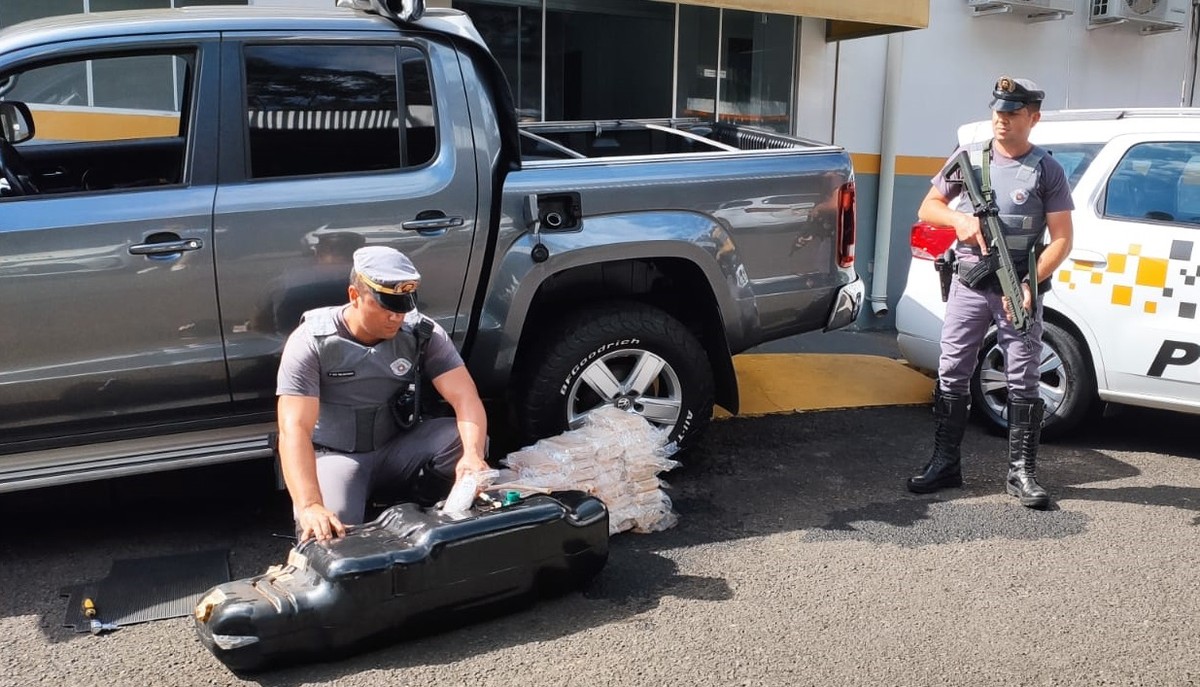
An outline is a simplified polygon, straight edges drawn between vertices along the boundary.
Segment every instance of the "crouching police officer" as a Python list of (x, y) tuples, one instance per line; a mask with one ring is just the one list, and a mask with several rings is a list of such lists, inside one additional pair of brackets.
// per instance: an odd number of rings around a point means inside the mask
[[(368, 498), (377, 486), (408, 488), (415, 499), (431, 504), (448, 493), (456, 478), (466, 472), (485, 469), (486, 417), (477, 389), (454, 345), (440, 326), (416, 312), (416, 291), (421, 277), (407, 256), (389, 247), (375, 246), (355, 250), (348, 291), (349, 304), (307, 311), (285, 345), (277, 378), (279, 453), (285, 482), (292, 500), (300, 539), (344, 536), (346, 525), (362, 523)], [(427, 378), (453, 409), (455, 418), (419, 418), (419, 392), (422, 378)]]
[[(1043, 149), (1028, 142), (1031, 129), (1038, 123), (1044, 94), (1031, 80), (1002, 77), (994, 85), (992, 105), (992, 140), (966, 148), (986, 195), (989, 186), (994, 195), (1006, 242), (1016, 269), (1023, 277), (1024, 308), (1032, 314), (1032, 323), (1024, 336), (1013, 326), (995, 274), (972, 288), (960, 279), (987, 253), (986, 243), (962, 185), (936, 176), (918, 212), (920, 220), (956, 229), (957, 278), (950, 285), (942, 333), (938, 380), (933, 407), (936, 423), (933, 455), (920, 474), (908, 479), (908, 490), (922, 494), (961, 485), (960, 448), (968, 417), (971, 379), (978, 360), (979, 349), (990, 326), (995, 324), (1006, 367), (1008, 399), (1009, 463), (1006, 491), (1027, 507), (1042, 508), (1048, 504), (1048, 495), (1036, 480), (1036, 459), (1045, 406), (1039, 392), (1042, 339), (1042, 310), (1030, 287), (1030, 280), (1044, 292), (1052, 275), (1071, 249), (1073, 201), (1063, 168)], [(1036, 246), (1048, 227), (1049, 244)]]

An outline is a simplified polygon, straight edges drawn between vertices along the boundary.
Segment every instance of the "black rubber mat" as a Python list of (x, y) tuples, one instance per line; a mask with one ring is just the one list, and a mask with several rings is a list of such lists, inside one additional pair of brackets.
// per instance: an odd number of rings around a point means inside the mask
[(63, 595), (69, 598), (63, 625), (82, 633), (90, 630), (90, 620), (83, 615), (84, 598), (91, 598), (97, 611), (96, 619), (112, 626), (122, 626), (189, 615), (202, 594), (215, 585), (229, 581), (228, 550), (223, 549), (145, 558), (115, 560), (107, 577), (96, 582), (73, 586), (63, 590)]

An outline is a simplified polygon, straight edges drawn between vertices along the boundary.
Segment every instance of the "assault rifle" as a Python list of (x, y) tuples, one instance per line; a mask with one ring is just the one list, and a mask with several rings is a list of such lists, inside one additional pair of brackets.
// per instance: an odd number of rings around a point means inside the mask
[[(962, 281), (973, 288), (989, 275), (995, 273), (1003, 294), (1010, 304), (1013, 325), (1022, 333), (1027, 332), (1032, 322), (1031, 314), (1023, 306), (1024, 298), (1021, 283), (1005, 241), (993, 190), (989, 188), (985, 194), (977, 178), (967, 151), (961, 150), (943, 172), (943, 177), (950, 182), (961, 181), (974, 210), (974, 215), (980, 219), (980, 229), (987, 245), (988, 252), (975, 267), (962, 276)], [(1030, 288), (1034, 290), (1033, 297), (1036, 298), (1036, 277), (1030, 280)], [(1031, 261), (1030, 269), (1036, 269)]]

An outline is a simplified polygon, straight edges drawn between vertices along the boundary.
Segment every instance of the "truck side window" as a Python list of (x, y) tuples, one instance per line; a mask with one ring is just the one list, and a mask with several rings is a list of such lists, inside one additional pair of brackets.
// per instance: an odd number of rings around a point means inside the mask
[(1130, 148), (1115, 169), (1106, 186), (1104, 209), (1104, 216), (1112, 219), (1147, 220), (1178, 223), (1200, 224), (1200, 169), (1195, 161), (1200, 159), (1200, 142), (1155, 142), (1138, 144)]
[(427, 61), (421, 51), (411, 47), (402, 47), (400, 55), (404, 83), (403, 100), (405, 112), (405, 140), (406, 166), (420, 166), (432, 160), (436, 153), (436, 121), (433, 96)]
[(391, 170), (419, 166), (431, 160), (435, 151), (435, 116), (425, 55), (415, 48), (380, 45), (345, 45), (293, 44), (245, 47), (246, 103), (251, 178), (266, 178)]
[(28, 104), (36, 130), (34, 138), (17, 146), (18, 152), (32, 172), (38, 195), (182, 184), (188, 119), (194, 74), (195, 52), (158, 52), (112, 55), (94, 54), (71, 61), (29, 68), (15, 74), (16, 83), (4, 98)]

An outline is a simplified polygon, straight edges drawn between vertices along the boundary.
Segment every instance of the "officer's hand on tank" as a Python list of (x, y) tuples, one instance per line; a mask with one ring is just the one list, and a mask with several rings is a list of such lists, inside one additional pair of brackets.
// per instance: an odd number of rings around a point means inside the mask
[(484, 460), (481, 456), (464, 454), (458, 461), (456, 465), (456, 479), (462, 479), (465, 474), (476, 472), (484, 471), (490, 469), (489, 465)]
[(301, 529), (300, 542), (314, 538), (318, 540), (328, 540), (335, 537), (345, 536), (345, 527), (334, 513), (325, 508), (322, 504), (315, 503), (309, 505), (302, 509), (299, 515), (299, 522)]
[(959, 242), (968, 244), (974, 243), (980, 247), (983, 255), (989, 254), (986, 242), (980, 228), (980, 222), (979, 218), (973, 215), (964, 213), (958, 213), (955, 224), (956, 235)]

